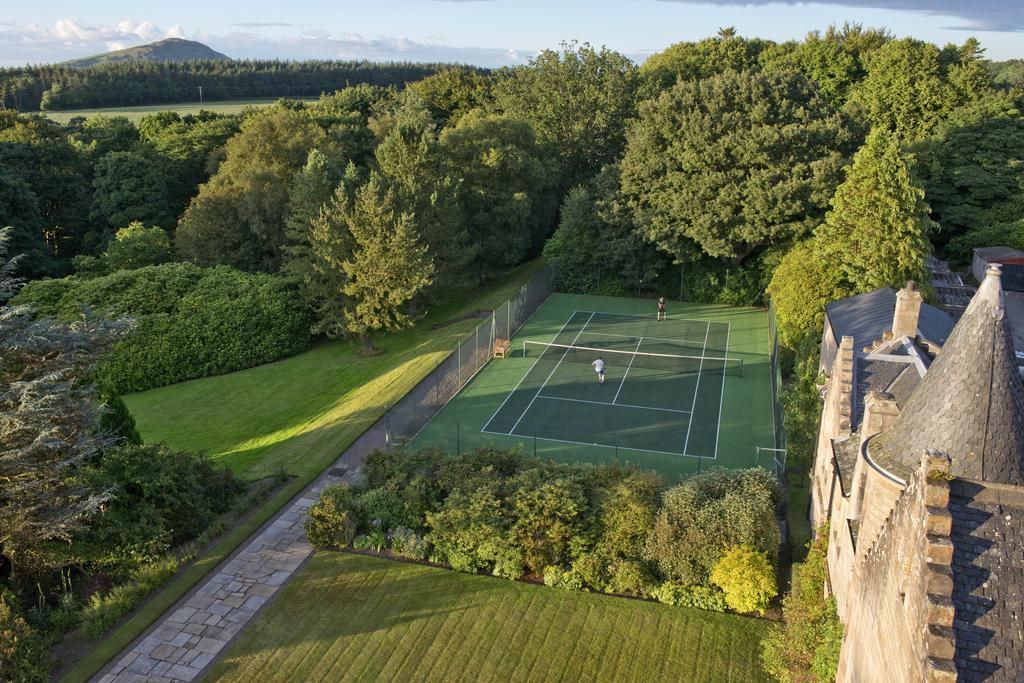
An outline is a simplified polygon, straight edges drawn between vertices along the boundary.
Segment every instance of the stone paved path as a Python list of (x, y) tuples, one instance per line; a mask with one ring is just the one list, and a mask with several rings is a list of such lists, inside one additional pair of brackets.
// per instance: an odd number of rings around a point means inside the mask
[(326, 486), (351, 479), (366, 453), (384, 443), (383, 425), (378, 423), (365, 433), (336, 461), (335, 465), (309, 486), (267, 525), (255, 534), (246, 546), (205, 578), (201, 584), (166, 613), (92, 680), (100, 683), (149, 681), (163, 683), (189, 682), (195, 680), (252, 619), (258, 611), (300, 567), (313, 553), (302, 526), (306, 512)]
[(161, 624), (116, 661), (99, 680), (103, 683), (129, 681), (193, 681), (214, 658), (313, 552), (307, 541), (302, 524), (306, 510), (315, 502), (315, 498), (305, 496), (292, 504), (241, 552), (217, 571), (190, 597), (163, 617)]

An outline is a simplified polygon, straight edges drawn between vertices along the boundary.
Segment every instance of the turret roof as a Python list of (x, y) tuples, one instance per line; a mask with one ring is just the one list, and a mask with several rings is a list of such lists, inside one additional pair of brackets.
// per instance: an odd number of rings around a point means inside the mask
[(985, 279), (936, 359), (907, 401), (893, 427), (870, 441), (869, 452), (873, 460), (897, 476), (907, 479), (927, 449), (945, 451), (952, 457), (952, 474), (973, 479), (1024, 485), (1024, 384), (1015, 362), (1011, 332), (1005, 313), (999, 266), (988, 267)]

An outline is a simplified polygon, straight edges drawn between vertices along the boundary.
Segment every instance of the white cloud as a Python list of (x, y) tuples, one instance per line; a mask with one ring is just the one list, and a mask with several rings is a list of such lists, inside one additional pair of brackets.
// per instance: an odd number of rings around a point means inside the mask
[(85, 24), (74, 19), (61, 19), (51, 26), (32, 24), (0, 23), (0, 64), (15, 65), (56, 62), (141, 44), (168, 37), (189, 38), (203, 42), (218, 51), (235, 58), (322, 59), (363, 59), (375, 61), (456, 62), (491, 67), (522, 63), (534, 53), (511, 47), (457, 47), (429, 42), (420, 42), (406, 36), (370, 36), (349, 32), (334, 33), (320, 28), (304, 30), (291, 35), (269, 37), (255, 32), (234, 32), (215, 34), (199, 28), (188, 34), (179, 23), (166, 29), (144, 20), (126, 19), (112, 26)]
[[(951, 26), (947, 28), (967, 30), (1024, 31), (1024, 4), (1017, 0), (972, 0), (968, 3), (961, 0), (811, 0), (816, 3), (854, 8), (871, 8), (901, 11), (909, 11), (929, 15), (939, 15), (958, 18), (968, 21), (968, 26)], [(808, 0), (666, 0), (673, 2), (680, 2), (694, 4), (709, 4), (723, 6), (736, 6), (778, 4), (794, 5), (803, 3)]]

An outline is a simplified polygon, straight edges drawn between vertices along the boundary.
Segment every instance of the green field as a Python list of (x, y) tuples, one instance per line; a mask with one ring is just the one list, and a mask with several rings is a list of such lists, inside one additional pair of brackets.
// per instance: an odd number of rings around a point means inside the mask
[[(158, 112), (171, 111), (184, 115), (197, 113), (202, 110), (210, 111), (222, 114), (236, 114), (248, 107), (268, 106), (276, 102), (276, 99), (258, 99), (219, 101), (200, 103), (196, 102), (190, 103), (168, 104), (96, 109), (32, 112), (42, 115), (60, 124), (66, 124), (74, 117), (86, 117), (96, 114), (102, 114), (106, 116), (121, 116), (138, 123), (144, 116)], [(309, 102), (320, 99), (312, 96), (312, 98), (296, 98)]]
[(472, 318), (433, 331), (430, 325), (476, 309), (493, 309), (505, 301), (543, 266), (536, 260), (508, 274), (500, 285), (480, 289), (475, 297), (435, 309), (414, 328), (378, 338), (377, 343), (383, 353), (372, 357), (361, 356), (359, 342), (338, 341), (321, 343), (309, 351), (284, 360), (225, 375), (194, 380), (123, 397), (145, 442), (166, 442), (174, 447), (203, 452), (247, 479), (259, 479), (281, 471), (305, 478), (320, 473), (356, 438), (455, 349), (457, 342), (480, 322)]
[(597, 681), (768, 681), (760, 666), (759, 645), (770, 624), (762, 620), (592, 594), (572, 592), (346, 553), (318, 553), (214, 664), (205, 680), (267, 681), (308, 680), (531, 681), (562, 680)]
[[(670, 481), (714, 466), (741, 467), (772, 464), (768, 451), (757, 457), (757, 447), (769, 448), (774, 445), (768, 322), (764, 310), (669, 302), (670, 320), (656, 321), (653, 302), (635, 299), (554, 294), (513, 338), (511, 357), (491, 361), (418, 435), (413, 444), (438, 446), (452, 452), (484, 444), (517, 445), (536, 456), (567, 462), (629, 462), (660, 471)], [(599, 354), (606, 362), (606, 382), (599, 384), (590, 362)], [(545, 348), (540, 342), (587, 347), (592, 350)]]

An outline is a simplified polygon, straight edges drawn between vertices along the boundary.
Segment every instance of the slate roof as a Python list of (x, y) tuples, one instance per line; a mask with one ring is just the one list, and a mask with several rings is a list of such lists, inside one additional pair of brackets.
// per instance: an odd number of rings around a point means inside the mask
[[(836, 343), (844, 336), (852, 336), (854, 340), (854, 349), (859, 351), (864, 347), (881, 338), (885, 332), (891, 330), (896, 304), (896, 290), (891, 288), (884, 288), (829, 303), (825, 306), (827, 322), (831, 327)], [(919, 317), (918, 330), (923, 338), (940, 346), (944, 344), (954, 328), (954, 321), (947, 313), (927, 304), (922, 304)]]
[(901, 409), (905, 407), (907, 401), (929, 366), (931, 361), (927, 353), (909, 338), (899, 338), (883, 343), (870, 353), (857, 352), (855, 359), (854, 380), (855, 391), (853, 402), (851, 419), (854, 431), (859, 429), (864, 412), (864, 406), (868, 393), (872, 391), (891, 394)]
[(980, 485), (967, 481), (959, 480), (952, 483), (949, 507), (952, 517), (952, 559), (955, 652), (954, 659), (959, 681), (993, 683), (1024, 681), (1024, 564), (1020, 561), (1024, 554), (1024, 499), (1019, 488), (1014, 494), (993, 496)]
[(855, 434), (843, 440), (832, 439), (832, 450), (837, 463), (840, 482), (843, 496), (849, 495), (853, 489), (853, 476), (859, 452), (860, 436)]
[(1003, 303), (999, 267), (990, 265), (985, 279), (967, 310), (925, 376), (914, 390), (893, 427), (872, 440), (870, 455), (874, 461), (894, 474), (907, 480), (926, 450), (946, 451), (952, 458), (952, 474), (979, 480), (1024, 485), (1024, 381), (1016, 368), (1011, 334)]

